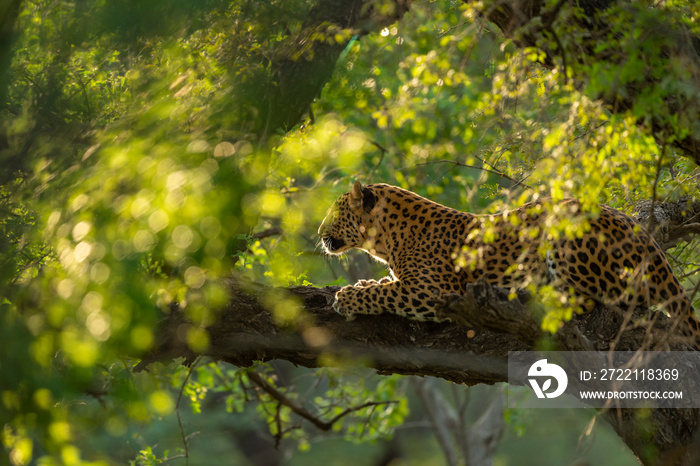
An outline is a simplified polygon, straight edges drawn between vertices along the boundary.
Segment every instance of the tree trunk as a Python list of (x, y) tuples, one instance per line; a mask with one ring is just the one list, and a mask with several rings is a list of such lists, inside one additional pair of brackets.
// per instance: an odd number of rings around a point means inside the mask
[(394, 23), (401, 19), (410, 6), (412, 0), (399, 0), (387, 2), (380, 2), (369, 0), (321, 0), (310, 12), (300, 32), (291, 36), (280, 50), (287, 51), (270, 60), (271, 74), (263, 100), (259, 106), (260, 112), (256, 129), (262, 141), (280, 130), (286, 131), (302, 121), (305, 114), (310, 113), (310, 106), (314, 99), (319, 96), (323, 87), (331, 77), (337, 60), (353, 36), (360, 37)]

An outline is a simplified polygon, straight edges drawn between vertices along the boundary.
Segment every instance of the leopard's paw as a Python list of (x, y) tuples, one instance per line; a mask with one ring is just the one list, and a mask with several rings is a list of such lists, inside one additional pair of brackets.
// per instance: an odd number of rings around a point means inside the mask
[(355, 314), (354, 314), (350, 311), (342, 307), (336, 296), (336, 298), (332, 306), (335, 312), (345, 317), (346, 321), (350, 321), (355, 320), (356, 316)]
[(351, 286), (346, 286), (340, 289), (336, 294), (335, 300), (332, 306), (335, 312), (345, 317), (347, 321), (351, 321), (355, 319), (356, 315), (350, 310), (350, 306), (342, 304), (346, 297), (347, 299), (349, 292), (355, 287)]
[(377, 281), (378, 280), (370, 279), (361, 279), (356, 282), (354, 286), (357, 287), (366, 287), (372, 285), (380, 285), (389, 283), (393, 281), (394, 281), (390, 276), (386, 276)]
[(379, 283), (375, 280), (371, 279), (361, 279), (356, 282), (354, 286), (357, 287), (366, 287), (372, 285), (378, 284)]

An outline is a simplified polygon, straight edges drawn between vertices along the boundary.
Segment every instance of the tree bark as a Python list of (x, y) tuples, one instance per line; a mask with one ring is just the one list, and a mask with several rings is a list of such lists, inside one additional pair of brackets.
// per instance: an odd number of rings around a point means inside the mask
[[(668, 337), (666, 333), (673, 323), (665, 316), (657, 315), (652, 342), (644, 326), (627, 329), (616, 339), (625, 318), (618, 309), (599, 307), (589, 314), (577, 316), (552, 337), (542, 334), (530, 312), (525, 293), (514, 300), (508, 300), (508, 291), (482, 283), (471, 284), (464, 296), (454, 297), (446, 307), (446, 314), (463, 322), (457, 323), (418, 322), (392, 315), (362, 316), (348, 322), (330, 308), (338, 287), (292, 287), (282, 291), (236, 278), (229, 280), (230, 302), (220, 314), (218, 323), (206, 329), (210, 339), (210, 347), (201, 354), (242, 367), (250, 366), (253, 362), (283, 359), (305, 367), (320, 367), (321, 355), (330, 354), (350, 364), (370, 364), (380, 374), (428, 375), (469, 386), (481, 383), (490, 384), (507, 381), (507, 356), (509, 351), (533, 350), (537, 342), (549, 337), (562, 350), (633, 350), (657, 343), (670, 350), (690, 350), (688, 343)], [(604, 412), (604, 416), (634, 453), (646, 464), (655, 464), (677, 454), (672, 464), (688, 464), (698, 429), (698, 411), (690, 409), (651, 409), (647, 419), (639, 418), (639, 410), (621, 409)], [(183, 357), (186, 364), (198, 357), (183, 340), (190, 325), (176, 306), (161, 325), (156, 348), (137, 365), (135, 370), (141, 370), (154, 362)], [(300, 303), (303, 313), (295, 322), (281, 325), (275, 321), (274, 314), (262, 303), (282, 294)]]
[[(15, 28), (21, 5), (21, 0), (0, 0), (0, 108), (5, 108), (8, 104), (10, 68), (13, 55), (13, 46), (16, 33)], [(7, 132), (3, 128), (0, 132), (0, 155), (3, 159), (3, 169), (0, 173), (0, 184), (4, 184), (12, 180), (20, 166), (17, 160), (4, 156), (6, 151), (9, 147)]]
[(650, 201), (644, 201), (635, 206), (635, 219), (649, 230), (664, 250), (674, 246), (680, 241), (689, 241), (694, 236), (700, 234), (700, 201), (695, 201), (685, 198), (674, 201), (666, 202)]

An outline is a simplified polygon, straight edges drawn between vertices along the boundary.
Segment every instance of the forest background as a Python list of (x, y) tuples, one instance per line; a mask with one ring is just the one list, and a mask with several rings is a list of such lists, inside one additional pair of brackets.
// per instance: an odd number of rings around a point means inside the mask
[[(602, 202), (631, 214), (643, 201), (694, 200), (698, 195), (700, 151), (700, 6), (684, 1), (532, 1), (528, 2), (289, 0), (136, 1), (4, 0), (0, 2), (0, 372), (1, 461), (13, 464), (200, 464), (212, 458), (232, 464), (311, 464), (404, 461), (408, 464), (456, 464), (483, 449), (482, 462), (498, 464), (558, 464), (579, 461), (637, 464), (633, 453), (594, 410), (542, 412), (503, 408), (505, 385), (465, 387), (434, 379), (376, 374), (366, 362), (327, 354), (313, 371), (281, 361), (239, 367), (207, 357), (148, 366), (148, 371), (133, 372), (138, 361), (159, 342), (159, 323), (177, 304), (190, 323), (181, 336), (193, 353), (207, 353), (211, 343), (208, 330), (229, 300), (227, 280), (232, 276), (268, 285), (265, 305), (280, 328), (304, 323), (304, 306), (279, 290), (286, 287), (341, 285), (387, 273), (360, 253), (334, 260), (322, 256), (316, 231), (331, 203), (355, 181), (392, 183), (462, 211), (493, 212), (539, 197), (579, 197), (590, 208)], [(697, 231), (691, 228), (664, 244), (675, 271), (698, 306), (700, 284)], [(552, 305), (542, 326), (552, 332), (571, 317), (571, 308)]]

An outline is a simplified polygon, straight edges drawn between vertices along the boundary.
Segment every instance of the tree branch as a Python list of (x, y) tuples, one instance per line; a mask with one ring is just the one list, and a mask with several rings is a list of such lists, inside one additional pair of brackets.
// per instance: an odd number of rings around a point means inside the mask
[(375, 406), (381, 404), (392, 403), (390, 402), (368, 402), (358, 406), (346, 409), (329, 421), (322, 421), (302, 407), (291, 400), (289, 398), (266, 381), (254, 370), (250, 369), (246, 373), (249, 379), (281, 404), (290, 408), (295, 413), (301, 417), (309, 421), (319, 429), (326, 431), (330, 430), (335, 422), (339, 420), (343, 417), (355, 411), (371, 406)]
[(647, 226), (651, 224), (650, 232), (663, 249), (669, 249), (681, 241), (688, 241), (695, 235), (700, 234), (700, 201), (695, 201), (687, 198), (683, 198), (677, 201), (658, 202), (646, 201), (638, 203), (635, 207), (635, 219), (641, 224)]
[[(381, 374), (429, 375), (464, 385), (489, 384), (507, 381), (507, 356), (509, 351), (523, 351), (535, 349), (543, 339), (548, 339), (555, 348), (572, 351), (595, 351), (651, 349), (690, 350), (690, 344), (678, 338), (674, 322), (662, 313), (655, 313), (653, 319), (645, 319), (649, 310), (639, 309), (626, 312), (618, 308), (599, 306), (592, 312), (577, 316), (562, 326), (554, 336), (543, 333), (530, 296), (521, 290), (512, 300), (510, 291), (479, 282), (470, 285), (465, 294), (445, 296), (443, 315), (455, 321), (446, 323), (419, 322), (392, 315), (362, 316), (349, 322), (333, 311), (331, 306), (338, 287), (296, 287), (277, 289), (233, 277), (227, 283), (230, 294), (229, 304), (220, 312), (217, 324), (206, 328), (211, 346), (201, 354), (242, 367), (249, 367), (256, 361), (282, 359), (306, 367), (319, 367), (322, 355), (329, 354), (350, 364), (369, 364)], [(645, 464), (653, 464), (656, 457), (649, 456), (650, 441), (664, 455), (676, 455), (687, 463), (700, 420), (697, 410), (660, 410), (651, 410), (650, 418), (642, 422), (633, 410), (604, 411), (603, 416)], [(191, 325), (176, 304), (160, 326), (157, 345), (134, 369), (143, 371), (150, 363), (183, 357), (185, 365), (192, 363), (198, 355), (187, 346), (185, 338)], [(653, 204), (656, 237), (667, 245), (696, 229), (700, 219), (700, 203), (687, 200), (674, 202), (657, 202)], [(283, 297), (295, 300), (304, 312), (295, 321), (282, 323), (275, 319), (274, 314), (265, 304)], [(651, 203), (640, 203), (637, 207), (639, 221), (645, 224), (650, 215)], [(641, 428), (648, 429), (648, 437), (638, 435)]]
[[(508, 299), (508, 291), (482, 283), (471, 284), (463, 297), (452, 297), (447, 305), (446, 313), (479, 328), (472, 328), (462, 323), (419, 322), (392, 315), (361, 316), (349, 323), (331, 309), (337, 287), (293, 287), (283, 290), (232, 278), (228, 284), (230, 292), (230, 304), (221, 311), (218, 323), (207, 328), (211, 344), (203, 355), (241, 367), (248, 367), (256, 361), (283, 359), (304, 367), (319, 367), (322, 354), (332, 354), (351, 363), (369, 364), (381, 374), (429, 375), (465, 385), (488, 384), (507, 381), (507, 355), (509, 351), (532, 350), (543, 335), (529, 315), (527, 300), (523, 294), (513, 301)], [(561, 328), (553, 338), (559, 348), (569, 350), (634, 350), (642, 348), (690, 350), (688, 343), (666, 333), (674, 327), (672, 320), (658, 312), (648, 325), (627, 325), (628, 319), (619, 309), (598, 307), (594, 312), (575, 317)], [(686, 459), (699, 423), (698, 410), (651, 410), (649, 419), (637, 420), (637, 410), (621, 409), (602, 414), (644, 464), (653, 464), (656, 457), (650, 455), (648, 446), (652, 444), (663, 454), (682, 452), (681, 458)], [(171, 312), (162, 323), (156, 347), (134, 368), (141, 371), (154, 362), (184, 357), (186, 365), (197, 357), (184, 340), (189, 324), (176, 305)], [(300, 304), (305, 314), (293, 323), (279, 324), (264, 303), (283, 292)], [(648, 436), (639, 436), (639, 430), (649, 428)], [(636, 310), (639, 318), (646, 311)]]

